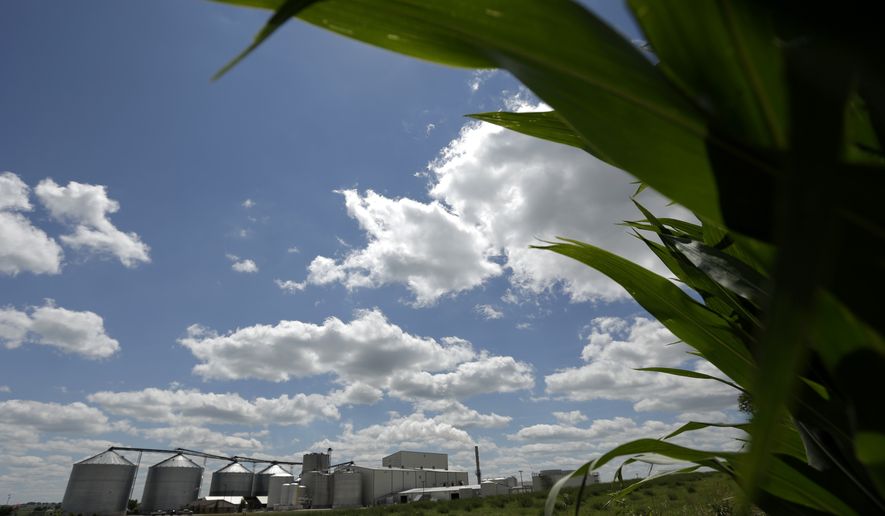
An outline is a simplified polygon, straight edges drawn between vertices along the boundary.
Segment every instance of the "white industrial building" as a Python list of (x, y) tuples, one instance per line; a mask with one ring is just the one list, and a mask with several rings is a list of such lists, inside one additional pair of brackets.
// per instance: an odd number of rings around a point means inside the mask
[[(541, 492), (549, 490), (553, 485), (566, 475), (571, 474), (573, 470), (549, 469), (551, 470), (542, 470), (538, 473), (532, 473), (532, 491)], [(564, 487), (580, 487), (583, 481), (583, 476), (578, 475), (571, 478), (566, 482)], [(588, 474), (586, 484), (598, 484), (600, 481), (598, 472), (592, 472)]]
[(399, 451), (382, 458), (382, 466), (386, 467), (405, 468), (414, 469), (418, 468), (444, 470), (448, 470), (448, 455), (443, 453), (422, 452), (412, 451)]
[(481, 496), (480, 485), (466, 485), (464, 486), (452, 486), (423, 488), (414, 488), (397, 493), (396, 500), (397, 503), (407, 503), (425, 500), (443, 501), (460, 499), (473, 498)]
[(406, 451), (400, 451), (383, 458), (381, 467), (352, 466), (352, 469), (360, 474), (363, 505), (371, 505), (409, 501), (408, 494), (404, 500), (400, 493), (415, 489), (468, 486), (468, 472), (448, 470), (448, 458), (447, 454)]

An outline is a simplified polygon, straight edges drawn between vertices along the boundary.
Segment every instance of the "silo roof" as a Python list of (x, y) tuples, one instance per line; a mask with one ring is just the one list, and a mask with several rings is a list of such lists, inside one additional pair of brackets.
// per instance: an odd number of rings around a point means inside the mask
[(181, 454), (178, 454), (152, 466), (154, 468), (201, 468), (201, 467), (188, 458)]
[(117, 465), (123, 465), (134, 466), (134, 464), (122, 456), (112, 450), (108, 450), (92, 457), (85, 459), (76, 464), (94, 464)]
[(259, 472), (259, 475), (291, 475), (291, 473), (284, 468), (278, 464), (272, 464)]
[(233, 462), (215, 472), (217, 473), (252, 473), (247, 468), (236, 462)]

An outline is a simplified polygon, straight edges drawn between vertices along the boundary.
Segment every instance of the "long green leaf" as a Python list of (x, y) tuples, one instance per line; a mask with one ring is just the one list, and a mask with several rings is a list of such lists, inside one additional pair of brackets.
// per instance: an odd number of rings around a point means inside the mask
[(581, 138), (553, 111), (546, 112), (527, 112), (523, 113), (503, 112), (495, 112), (472, 114), (466, 116), (474, 119), (494, 124), (531, 136), (583, 149), (589, 151)]
[(635, 370), (640, 371), (656, 372), (689, 378), (714, 380), (734, 388), (743, 392), (746, 390), (734, 383), (720, 378), (695, 371), (676, 368), (653, 367), (636, 368)]
[(278, 8), (258, 34), (255, 37), (251, 44), (221, 69), (213, 76), (213, 80), (219, 79), (240, 62), (259, 46), (287, 21), (304, 9), (319, 0), (286, 0), (284, 4)]
[(561, 479), (553, 485), (548, 495), (545, 505), (545, 515), (552, 515), (557, 496), (570, 478), (586, 475), (588, 472), (599, 468), (619, 457), (647, 453), (653, 453), (716, 470), (729, 475), (734, 474), (725, 461), (737, 454), (732, 453), (700, 451), (655, 439), (639, 439), (619, 446), (593, 461), (586, 463)]
[[(647, 483), (664, 477), (694, 472), (701, 468), (702, 466), (696, 465), (678, 469), (665, 471), (652, 475), (646, 477), (636, 482), (632, 483), (626, 487), (614, 493), (612, 500), (621, 499)], [(632, 462), (628, 460), (617, 469), (616, 478), (621, 478), (621, 469), (625, 466)]]
[[(328, 30), (400, 53), (445, 64), (481, 68), (506, 68), (556, 111), (592, 153), (629, 172), (672, 199), (701, 214), (720, 221), (717, 190), (707, 157), (708, 131), (703, 117), (637, 48), (579, 4), (568, 0), (488, 0), (482, 3), (471, 0), (323, 0), (300, 12), (298, 17)], [(760, 165), (740, 149), (718, 140), (715, 144), (738, 161)], [(282, 5), (281, 0), (223, 0), (228, 3), (277, 9)]]
[(664, 439), (670, 439), (686, 432), (698, 430), (711, 427), (724, 428), (732, 428), (741, 430), (748, 433), (749, 423), (732, 424), (716, 423), (712, 423), (689, 421), (663, 438)]
[(562, 238), (563, 242), (539, 247), (573, 258), (594, 268), (624, 287), (634, 299), (680, 339), (697, 350), (708, 360), (739, 385), (748, 385), (755, 372), (755, 364), (740, 339), (736, 337), (726, 321), (693, 299), (668, 280), (646, 269), (620, 257), (591, 245)]

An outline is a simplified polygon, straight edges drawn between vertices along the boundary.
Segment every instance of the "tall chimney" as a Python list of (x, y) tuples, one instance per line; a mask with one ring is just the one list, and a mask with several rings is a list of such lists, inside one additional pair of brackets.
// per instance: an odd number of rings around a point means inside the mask
[(478, 445), (474, 446), (475, 456), (476, 466), (476, 470), (477, 484), (481, 484), (482, 480), (481, 479), (481, 472), (480, 467), (479, 456)]

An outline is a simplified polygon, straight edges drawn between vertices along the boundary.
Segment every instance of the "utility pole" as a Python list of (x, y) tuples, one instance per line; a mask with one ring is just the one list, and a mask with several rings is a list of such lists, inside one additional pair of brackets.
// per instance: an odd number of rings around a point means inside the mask
[(481, 475), (479, 457), (478, 445), (474, 446), (475, 451), (476, 471), (477, 483), (481, 485), (482, 481), (481, 479)]
[(523, 478), (523, 474), (522, 476), (523, 470), (519, 470), (520, 478), (520, 490), (523, 490), (525, 486), (524, 487)]

